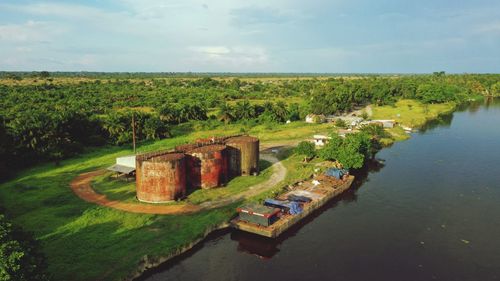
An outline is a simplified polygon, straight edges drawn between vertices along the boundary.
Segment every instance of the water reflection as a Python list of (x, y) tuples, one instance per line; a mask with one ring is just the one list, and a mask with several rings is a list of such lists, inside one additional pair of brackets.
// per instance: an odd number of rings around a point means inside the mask
[(430, 121), (429, 121), (419, 129), (418, 133), (421, 134), (431, 131), (438, 128), (448, 128), (451, 126), (453, 119), (453, 113), (449, 113), (451, 114), (447, 114), (441, 115), (437, 118)]
[(250, 233), (237, 230), (233, 230), (231, 234), (231, 240), (238, 242), (237, 251), (247, 253), (262, 259), (270, 259), (280, 251), (279, 246), (286, 240), (296, 235), (300, 230), (302, 228), (326, 211), (336, 207), (340, 201), (346, 203), (357, 202), (357, 192), (359, 189), (368, 179), (369, 174), (378, 172), (384, 167), (383, 160), (379, 159), (374, 159), (368, 162), (363, 168), (354, 171), (355, 180), (350, 189), (349, 189), (339, 196), (330, 201), (319, 209), (315, 211), (307, 217), (300, 221), (286, 232), (276, 238), (270, 238), (264, 237)]
[(368, 163), (365, 168), (352, 172), (357, 177), (351, 189), (326, 205), (276, 239), (269, 239), (238, 231), (226, 230), (211, 235), (194, 249), (150, 272), (139, 280), (278, 280), (282, 279), (293, 280), (349, 280), (353, 281), (376, 280), (461, 280), (466, 281), (497, 280), (500, 275), (500, 260), (498, 238), (500, 234), (500, 224), (491, 216), (500, 212), (498, 201), (500, 197), (500, 176), (498, 172), (500, 153), (498, 148), (500, 113), (500, 99), (480, 101), (481, 109), (460, 108), (455, 115), (448, 115), (427, 125), (425, 130), (444, 129), (424, 136), (417, 134), (410, 141), (399, 143), (390, 148), (382, 150), (377, 156), (387, 160), (385, 166), (383, 160)]

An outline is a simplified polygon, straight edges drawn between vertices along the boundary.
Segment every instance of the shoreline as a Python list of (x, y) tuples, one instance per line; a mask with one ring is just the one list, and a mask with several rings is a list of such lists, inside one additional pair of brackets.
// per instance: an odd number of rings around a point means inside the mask
[[(147, 254), (141, 261), (136, 269), (128, 276), (120, 280), (127, 281), (132, 281), (136, 280), (145, 274), (147, 271), (152, 270), (160, 266), (165, 263), (170, 261), (188, 252), (205, 240), (211, 234), (217, 231), (230, 228), (230, 224), (231, 218), (228, 218), (228, 220), (214, 227), (208, 228), (205, 232), (202, 237), (183, 246), (174, 252), (164, 256), (161, 256), (153, 260), (149, 261)], [(441, 112), (440, 111), (437, 115), (426, 118), (422, 125), (421, 123), (414, 127), (419, 130), (424, 127), (430, 122), (434, 121), (440, 117), (444, 115), (452, 114), (459, 108), (459, 104), (454, 103), (452, 107), (448, 110)], [(383, 146), (382, 149), (388, 147), (397, 142), (403, 141), (407, 140), (411, 138), (411, 134), (407, 134), (409, 138), (398, 140), (394, 140), (394, 142), (386, 146)]]
[(161, 256), (157, 258), (151, 258), (147, 255), (143, 257), (135, 271), (134, 271), (124, 278), (123, 281), (133, 281), (142, 276), (149, 270), (156, 268), (169, 261), (186, 253), (198, 245), (205, 240), (206, 240), (209, 235), (213, 233), (230, 227), (229, 220), (209, 228), (205, 230), (205, 233), (199, 238), (191, 242), (186, 245), (181, 247), (175, 251), (165, 256)]

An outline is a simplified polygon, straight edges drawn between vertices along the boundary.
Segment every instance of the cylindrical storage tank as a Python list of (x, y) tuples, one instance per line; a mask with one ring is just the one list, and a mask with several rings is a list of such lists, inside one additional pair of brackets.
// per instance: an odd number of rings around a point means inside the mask
[(188, 166), (188, 182), (191, 187), (195, 188), (200, 187), (204, 189), (209, 189), (225, 185), (228, 179), (228, 161), (226, 145), (208, 145), (193, 149), (193, 150), (186, 152), (188, 161), (187, 168)]
[(201, 145), (218, 144), (224, 144), (225, 138), (226, 137), (212, 137), (210, 138), (198, 139), (194, 142), (197, 142), (195, 143)]
[(229, 167), (231, 176), (236, 176), (255, 175), (259, 173), (259, 139), (254, 137), (248, 136), (238, 136), (226, 139), (226, 145), (228, 146), (229, 154)]
[(167, 202), (181, 198), (186, 195), (186, 158), (184, 154), (180, 153), (165, 153), (160, 155), (154, 154), (137, 155), (136, 160), (136, 194), (139, 201), (151, 203), (162, 203)]
[(185, 144), (176, 146), (175, 149), (176, 152), (180, 152), (184, 153), (188, 151), (192, 150), (200, 146), (201, 145), (196, 144), (188, 143), (190, 144)]

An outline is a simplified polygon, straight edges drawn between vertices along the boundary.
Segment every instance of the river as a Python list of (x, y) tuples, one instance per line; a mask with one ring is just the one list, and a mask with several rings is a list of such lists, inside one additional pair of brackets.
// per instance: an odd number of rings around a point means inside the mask
[(227, 230), (210, 235), (203, 243), (188, 253), (146, 273), (141, 279), (150, 281), (159, 280), (205, 280), (209, 281), (238, 280), (360, 280), (444, 280), (477, 281), (500, 280), (500, 100), (492, 100), (483, 103), (470, 105), (446, 117), (431, 123), (421, 132), (413, 134), (411, 139), (384, 149), (377, 154), (377, 159), (383, 159), (384, 164), (373, 165), (357, 174), (357, 181), (350, 191), (329, 204), (302, 223), (275, 240), (258, 237), (237, 231)]

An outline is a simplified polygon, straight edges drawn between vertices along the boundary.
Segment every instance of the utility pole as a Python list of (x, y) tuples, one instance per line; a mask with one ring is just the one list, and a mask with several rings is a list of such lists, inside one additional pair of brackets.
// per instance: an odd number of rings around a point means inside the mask
[(136, 153), (136, 141), (135, 124), (135, 114), (133, 111), (132, 118), (132, 125), (133, 141), (133, 151), (135, 155)]

